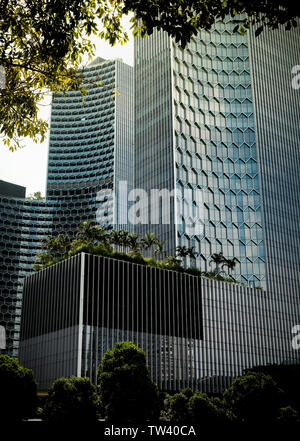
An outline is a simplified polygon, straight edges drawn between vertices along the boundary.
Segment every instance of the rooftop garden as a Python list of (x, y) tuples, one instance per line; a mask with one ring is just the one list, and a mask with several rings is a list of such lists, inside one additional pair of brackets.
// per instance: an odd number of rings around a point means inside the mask
[[(59, 234), (56, 236), (50, 236), (42, 242), (42, 252), (37, 255), (34, 270), (39, 271), (82, 252), (121, 260), (153, 267), (185, 273), (200, 277), (205, 277), (222, 281), (244, 284), (235, 280), (231, 274), (237, 262), (237, 258), (229, 259), (225, 258), (222, 253), (216, 253), (211, 256), (210, 264), (214, 267), (211, 272), (204, 272), (194, 266), (186, 267), (185, 262), (187, 258), (196, 265), (196, 258), (199, 254), (194, 251), (194, 247), (190, 248), (183, 246), (177, 246), (175, 256), (168, 255), (164, 249), (165, 242), (158, 239), (153, 232), (141, 237), (137, 234), (124, 230), (109, 230), (97, 225), (95, 221), (85, 221), (80, 224), (75, 237), (71, 237), (66, 233)], [(141, 253), (146, 250), (152, 257), (144, 257)], [(227, 274), (223, 269), (227, 268)]]

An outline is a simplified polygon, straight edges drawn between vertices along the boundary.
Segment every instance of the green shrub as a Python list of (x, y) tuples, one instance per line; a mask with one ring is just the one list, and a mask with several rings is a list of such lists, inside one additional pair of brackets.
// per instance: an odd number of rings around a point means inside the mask
[(57, 423), (60, 422), (85, 422), (93, 422), (97, 420), (98, 414), (98, 407), (99, 401), (96, 386), (92, 384), (89, 378), (72, 376), (68, 378), (63, 377), (56, 379), (48, 390), (48, 394), (42, 415), (44, 420)]
[(283, 392), (271, 377), (262, 373), (249, 373), (249, 374), (236, 378), (232, 383), (232, 384), (223, 394), (225, 404), (228, 408), (241, 422), (254, 423), (252, 422), (269, 423), (274, 422), (280, 409), (285, 401)]
[(168, 397), (165, 401), (166, 410), (170, 421), (174, 424), (179, 424), (190, 423), (189, 397), (185, 393), (180, 392)]
[(152, 381), (146, 363), (145, 353), (131, 342), (120, 342), (115, 344), (112, 350), (108, 350), (104, 355), (98, 370), (98, 381), (100, 393), (101, 404), (104, 410), (106, 419), (110, 421), (124, 422), (128, 421), (143, 422), (149, 420), (152, 422), (158, 419), (160, 408), (159, 404), (160, 400), (157, 387)]
[(202, 271), (200, 269), (196, 268), (188, 268), (184, 270), (185, 273), (200, 277), (202, 276)]
[(2, 421), (8, 422), (11, 421), (19, 421), (33, 416), (37, 405), (37, 385), (32, 371), (20, 365), (17, 359), (6, 355), (0, 355), (0, 413)]
[(225, 410), (221, 407), (221, 402), (216, 403), (214, 399), (210, 398), (204, 393), (200, 392), (197, 392), (189, 399), (190, 419), (192, 424), (199, 424), (203, 426), (211, 426), (217, 423), (225, 423), (227, 419)]
[(288, 424), (288, 425), (296, 423), (299, 424), (300, 422), (300, 416), (297, 410), (293, 409), (290, 405), (286, 407), (282, 408), (279, 409), (279, 414), (276, 420), (277, 423), (284, 424)]
[(246, 374), (254, 372), (261, 372), (272, 377), (279, 387), (284, 390), (286, 397), (286, 403), (290, 405), (295, 409), (300, 412), (300, 365), (295, 364), (291, 365), (270, 364), (268, 365), (260, 366), (256, 366), (246, 370)]

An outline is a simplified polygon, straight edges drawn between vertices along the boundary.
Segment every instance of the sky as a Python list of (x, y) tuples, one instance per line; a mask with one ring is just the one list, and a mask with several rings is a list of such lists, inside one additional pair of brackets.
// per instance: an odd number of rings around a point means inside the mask
[[(42, 195), (45, 195), (45, 191), (47, 170), (48, 146), (48, 135), (43, 143), (37, 144), (28, 138), (22, 142), (24, 147), (14, 152), (9, 151), (7, 147), (0, 140), (0, 180), (6, 181), (26, 187), (26, 196), (35, 192), (41, 191)], [(129, 33), (129, 42), (122, 46), (117, 44), (113, 47), (100, 38), (94, 37), (90, 40), (96, 45), (95, 57), (100, 56), (107, 59), (121, 58), (124, 62), (133, 66), (133, 37)], [(40, 108), (40, 117), (50, 122), (51, 97), (48, 95)], [(126, 19), (123, 25), (128, 31), (129, 27), (129, 19)]]

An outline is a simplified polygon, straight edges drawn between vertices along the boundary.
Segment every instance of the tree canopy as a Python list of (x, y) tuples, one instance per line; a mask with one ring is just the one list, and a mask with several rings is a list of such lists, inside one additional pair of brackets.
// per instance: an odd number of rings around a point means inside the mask
[(78, 377), (72, 376), (68, 378), (64, 377), (56, 379), (48, 391), (48, 396), (43, 411), (43, 419), (52, 423), (67, 422), (96, 422), (98, 415), (98, 399), (96, 386), (92, 384), (89, 378), (85, 377)]
[[(0, 0), (0, 136), (5, 144), (12, 150), (19, 146), (21, 137), (29, 137), (36, 142), (43, 141), (47, 132), (48, 123), (39, 117), (39, 104), (45, 96), (45, 92), (61, 93), (72, 89), (84, 91), (81, 85), (81, 75), (77, 72), (85, 54), (91, 59), (95, 49), (89, 38), (93, 33), (113, 45), (117, 42), (123, 43), (128, 40), (128, 35), (121, 22), (121, 18), (133, 12), (131, 20), (133, 35), (149, 35), (156, 29), (162, 29), (184, 46), (200, 28), (209, 29), (215, 21), (229, 15), (235, 18), (237, 23), (237, 31), (240, 26), (248, 27), (251, 22), (259, 23), (258, 34), (264, 25), (276, 28), (281, 23), (288, 29), (298, 24), (296, 20), (300, 15), (300, 4), (291, 0), (209, 0), (203, 1), (177, 0), (166, 2), (162, 0), (86, 0)], [(3, 82), (3, 72), (7, 81)]]
[(37, 385), (31, 370), (20, 365), (17, 359), (6, 355), (0, 355), (0, 411), (1, 421), (19, 421), (28, 418), (34, 414), (37, 403)]
[(226, 405), (240, 421), (248, 423), (259, 422), (269, 423), (274, 421), (278, 415), (280, 409), (285, 404), (286, 400), (283, 390), (279, 388), (271, 376), (260, 372), (249, 372), (245, 375), (234, 379), (231, 385), (224, 393), (224, 401)]
[(99, 366), (98, 375), (98, 382), (100, 390), (100, 396), (101, 404), (105, 412), (105, 416), (108, 420), (121, 422), (128, 421), (144, 422), (148, 419), (154, 421), (159, 415), (159, 396), (156, 384), (152, 382), (146, 362), (145, 352), (130, 342), (119, 342), (114, 345), (113, 350), (109, 350), (105, 353)]

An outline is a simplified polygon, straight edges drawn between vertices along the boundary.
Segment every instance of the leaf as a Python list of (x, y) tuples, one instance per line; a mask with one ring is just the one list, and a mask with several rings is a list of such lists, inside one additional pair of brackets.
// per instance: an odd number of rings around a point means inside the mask
[(263, 30), (263, 26), (261, 26), (257, 28), (255, 32), (255, 37), (257, 37), (261, 34)]

